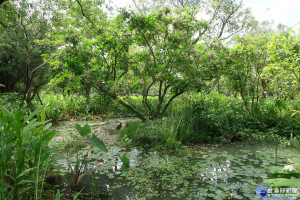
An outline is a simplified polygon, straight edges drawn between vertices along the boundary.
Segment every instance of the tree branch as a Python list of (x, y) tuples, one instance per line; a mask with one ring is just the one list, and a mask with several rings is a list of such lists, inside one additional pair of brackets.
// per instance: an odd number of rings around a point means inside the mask
[(78, 0), (76, 0), (76, 1), (80, 7), (82, 15), (86, 18), (91, 22), (93, 27), (95, 27), (93, 22), (84, 12), (81, 2)]
[(239, 30), (231, 34), (224, 38), (221, 39), (224, 40), (225, 40), (238, 33), (243, 30), (244, 27), (242, 26), (243, 27)]
[(148, 116), (150, 116), (151, 112), (151, 108), (149, 104), (148, 103), (147, 99), (149, 91), (149, 90), (155, 82), (154, 79), (150, 85), (149, 85), (145, 91), (143, 91), (143, 104), (144, 102), (148, 110)]
[(136, 0), (132, 0), (135, 6), (138, 10), (140, 13), (140, 14), (144, 14), (141, 10), (137, 5), (135, 1)]
[(47, 60), (43, 63), (34, 69), (33, 69), (31, 73), (33, 73), (37, 70), (42, 67), (55, 57), (60, 55), (61, 53), (57, 54), (56, 54), (52, 56)]
[(139, 119), (141, 119), (142, 122), (145, 122), (146, 120), (146, 118), (138, 111), (133, 107), (120, 99), (118, 97), (116, 94), (112, 93), (109, 91), (103, 86), (101, 86), (97, 87), (97, 86), (93, 84), (93, 85), (97, 90), (105, 92), (108, 96), (116, 100), (123, 106), (127, 108), (133, 112)]
[(4, 23), (0, 21), (0, 26), (1, 24), (4, 28), (8, 28), (7, 27)]
[(162, 114), (163, 116), (166, 111), (171, 102), (177, 97), (184, 93), (185, 91), (186, 90), (181, 90), (181, 91), (172, 96), (167, 103), (164, 108), (161, 114), (161, 116)]

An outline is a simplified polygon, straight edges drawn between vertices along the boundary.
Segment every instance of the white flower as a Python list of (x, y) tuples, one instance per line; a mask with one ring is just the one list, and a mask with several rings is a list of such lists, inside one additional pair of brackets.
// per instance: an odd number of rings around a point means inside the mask
[(295, 171), (296, 169), (297, 168), (293, 165), (285, 165), (283, 169), (283, 170), (290, 171)]

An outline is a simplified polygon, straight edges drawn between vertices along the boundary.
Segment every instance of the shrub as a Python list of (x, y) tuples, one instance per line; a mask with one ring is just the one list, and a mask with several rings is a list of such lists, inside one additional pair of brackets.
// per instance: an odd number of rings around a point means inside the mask
[(101, 114), (108, 113), (110, 111), (110, 107), (111, 107), (113, 103), (113, 99), (106, 95), (100, 94), (95, 95), (91, 96), (91, 99), (89, 103), (90, 107), (90, 112), (93, 114)]
[(51, 94), (47, 94), (42, 96), (46, 109), (47, 116), (55, 122), (59, 120), (65, 120), (70, 118), (83, 116), (88, 115), (89, 107), (86, 98), (82, 96), (72, 95)]

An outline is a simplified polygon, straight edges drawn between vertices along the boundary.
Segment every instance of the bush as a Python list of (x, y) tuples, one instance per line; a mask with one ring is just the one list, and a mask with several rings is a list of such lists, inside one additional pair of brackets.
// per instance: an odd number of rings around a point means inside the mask
[[(4, 107), (6, 109), (12, 112), (20, 107), (21, 102), (23, 98), (23, 95), (18, 93), (3, 93), (1, 94), (0, 95), (0, 105)], [(23, 107), (19, 110), (20, 114), (22, 120), (24, 120), (24, 118), (29, 116), (31, 112), (30, 108), (28, 107), (26, 103), (24, 103)], [(33, 102), (33, 105), (36, 106), (36, 102)]]
[(108, 113), (110, 111), (110, 107), (111, 107), (113, 103), (113, 99), (106, 95), (102, 95), (98, 94), (99, 95), (95, 95), (91, 96), (90, 105), (90, 112), (93, 114), (101, 114)]

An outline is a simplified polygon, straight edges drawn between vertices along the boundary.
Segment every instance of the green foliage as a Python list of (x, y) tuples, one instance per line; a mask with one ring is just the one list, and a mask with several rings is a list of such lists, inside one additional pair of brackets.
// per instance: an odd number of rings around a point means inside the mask
[(59, 120), (69, 119), (72, 118), (84, 116), (88, 115), (89, 108), (88, 104), (87, 99), (82, 96), (72, 95), (51, 94), (42, 95), (46, 109), (47, 115), (47, 116), (55, 122)]
[(271, 40), (269, 42), (269, 46), (268, 50), (269, 56), (272, 62), (269, 66), (264, 69), (263, 74), (264, 78), (270, 82), (269, 87), (273, 92), (279, 96), (290, 97), (294, 94), (298, 94), (300, 90), (299, 84), (300, 82), (300, 76), (299, 53), (299, 45), (300, 33), (296, 34), (292, 29), (288, 32), (283, 31), (276, 35), (273, 35)]
[[(121, 105), (116, 101), (105, 95), (91, 95), (89, 99), (82, 96), (72, 95), (68, 96), (59, 94), (44, 94), (42, 96), (46, 109), (47, 115), (52, 122), (56, 122), (60, 120), (67, 120), (71, 118), (88, 118), (93, 119), (93, 115), (107, 115), (117, 117), (131, 117), (135, 116), (135, 114)], [(147, 115), (147, 109), (143, 103), (143, 97), (131, 96), (127, 98), (120, 98), (122, 99), (139, 110), (143, 115)], [(154, 97), (148, 97), (148, 100), (151, 105), (155, 105), (158, 100)], [(4, 100), (2, 101), (8, 103), (11, 102), (15, 102), (12, 100)]]
[(263, 79), (261, 74), (263, 70), (268, 64), (268, 56), (267, 52), (269, 35), (252, 37), (249, 35), (246, 37), (236, 37), (235, 41), (235, 45), (230, 51), (229, 62), (229, 66), (226, 73), (226, 79), (227, 85), (235, 91), (240, 93), (246, 109), (252, 115), (256, 113), (260, 94), (262, 89), (266, 91), (266, 85), (261, 84), (267, 81)]
[(86, 138), (91, 144), (99, 149), (104, 152), (108, 152), (108, 151), (104, 143), (97, 137), (93, 134), (92, 137), (89, 137), (87, 134)]
[(299, 41), (299, 33), (297, 36), (292, 30), (288, 33), (286, 33), (288, 37), (284, 36), (284, 31), (278, 34), (270, 33), (262, 35), (253, 35), (253, 34), (243, 37), (236, 37), (234, 41), (234, 47), (230, 49), (230, 55), (228, 58), (228, 67), (225, 71), (225, 83), (226, 87), (240, 94), (244, 102), (244, 105), (248, 112), (252, 115), (259, 111), (258, 106), (260, 99), (266, 98), (270, 94), (276, 97), (279, 102), (282, 99), (294, 99), (299, 93), (299, 54), (297, 50)]
[(58, 190), (55, 197), (55, 200), (60, 200), (62, 195), (61, 195), (59, 190)]
[(22, 198), (35, 199), (41, 199), (43, 185), (41, 184), (45, 175), (47, 168), (52, 161), (50, 160), (51, 150), (48, 146), (49, 141), (55, 136), (56, 132), (52, 130), (50, 131), (51, 124), (45, 121), (45, 109), (39, 108), (22, 120), (19, 110), (15, 110), (13, 114), (5, 108), (1, 106), (0, 115), (0, 139), (1, 137), (0, 150), (1, 154), (0, 159), (1, 199), (18, 199)]
[(75, 127), (76, 129), (82, 137), (84, 137), (88, 134), (91, 133), (91, 129), (89, 125), (87, 124), (83, 127), (82, 127), (78, 124), (76, 124)]
[(299, 118), (296, 116), (292, 116), (292, 109), (298, 109), (299, 105), (293, 101), (284, 101), (285, 108), (276, 106), (276, 102), (271, 99), (260, 102), (256, 115), (251, 115), (246, 111), (242, 100), (214, 93), (210, 95), (197, 95), (185, 96), (175, 101), (170, 113), (168, 117), (151, 121), (146, 123), (131, 122), (122, 130), (120, 134), (125, 140), (147, 148), (157, 146), (162, 146), (170, 148), (178, 148), (183, 144), (185, 145), (218, 142), (233, 141), (245, 141), (254, 139), (259, 140), (266, 141), (270, 140), (276, 142), (281, 141), (280, 137), (289, 137), (290, 135), (299, 133), (300, 127)]
[[(85, 165), (86, 160), (91, 149), (87, 150), (86, 154), (82, 156), (80, 155), (79, 150), (83, 150), (78, 145), (75, 150), (76, 150), (75, 164), (72, 167), (72, 164), (68, 157), (67, 159), (72, 176), (72, 183), (74, 187), (78, 186), (82, 178), (87, 175), (91, 173), (95, 168), (93, 168), (89, 170), (83, 171), (83, 165)], [(97, 137), (93, 134), (91, 138), (88, 134), (91, 133), (91, 129), (89, 125), (87, 123), (86, 125), (82, 127), (78, 124), (76, 124), (75, 127), (78, 132), (82, 137), (83, 138), (90, 142), (90, 144), (91, 144), (100, 150), (104, 152), (108, 152), (108, 150), (105, 144)], [(81, 140), (78, 138), (73, 138), (74, 142), (72, 142), (76, 145), (77, 144), (75, 140)]]
[(22, 97), (22, 96), (16, 93), (4, 93), (0, 94), (0, 104), (8, 110), (11, 111), (14, 109), (18, 108), (20, 103), (21, 103)]
[[(208, 22), (195, 20), (195, 10), (187, 8), (181, 9), (172, 9), (164, 8), (157, 12), (154, 12), (148, 15), (142, 15), (123, 10), (114, 20), (109, 20), (109, 25), (105, 26), (101, 32), (90, 39), (71, 30), (67, 30), (64, 34), (67, 34), (65, 41), (61, 41), (64, 45), (64, 51), (58, 50), (62, 53), (54, 65), (63, 64), (64, 68), (59, 76), (65, 76), (66, 72), (71, 77), (70, 82), (73, 85), (81, 85), (80, 87), (85, 88), (85, 94), (88, 94), (92, 86), (102, 93), (119, 102), (143, 121), (147, 120), (141, 112), (119, 96), (128, 97), (134, 93), (138, 93), (142, 96), (149, 118), (154, 118), (163, 116), (172, 101), (185, 92), (195, 87), (200, 88), (204, 86), (202, 79), (207, 78), (218, 77), (223, 70), (225, 62), (221, 58), (227, 55), (227, 49), (217, 40), (204, 44), (200, 43), (196, 44), (201, 37), (201, 33), (196, 40), (194, 37), (199, 31), (208, 29)], [(155, 88), (157, 96), (156, 106), (152, 106), (148, 101), (148, 97)]]
[(121, 156), (119, 153), (118, 156), (122, 162), (124, 166), (129, 167), (130, 163), (130, 159), (124, 154)]
[(94, 114), (102, 114), (111, 112), (111, 108), (114, 107), (114, 102), (112, 98), (104, 94), (96, 94), (98, 95), (93, 95), (90, 97), (90, 101), (89, 108), (91, 113)]
[[(26, 97), (25, 99), (29, 107), (34, 111), (34, 107), (31, 103), (32, 100), (41, 86), (45, 85), (49, 80), (49, 75), (51, 71), (48, 64), (43, 62), (43, 54), (51, 52), (51, 48), (45, 44), (41, 45), (36, 41), (45, 39), (46, 32), (50, 29), (50, 25), (48, 3), (40, 1), (33, 3), (22, 0), (16, 1), (9, 1), (0, 7), (0, 11), (2, 14), (0, 18), (1, 23), (0, 32), (0, 82), (6, 86), (0, 89), (1, 92), (18, 92), (22, 91)], [(43, 9), (43, 13), (39, 11)]]
[[(136, 145), (145, 147), (146, 148), (154, 147), (156, 145), (160, 145), (165, 144), (166, 141), (163, 136), (166, 125), (164, 124), (162, 119), (156, 119), (158, 120), (148, 121), (150, 122), (141, 123), (138, 121), (133, 121), (126, 124), (125, 128), (120, 131), (120, 136), (126, 141), (132, 142)], [(161, 128), (165, 128), (162, 131)]]

